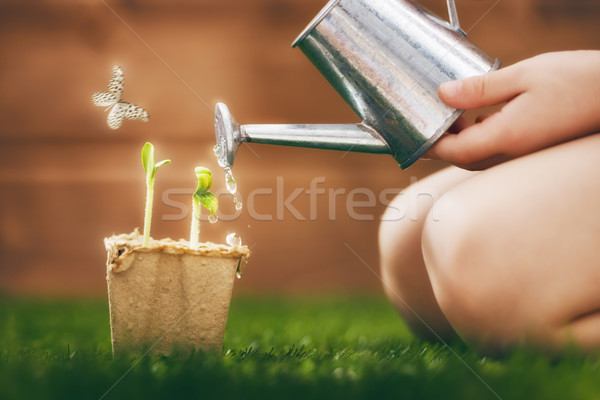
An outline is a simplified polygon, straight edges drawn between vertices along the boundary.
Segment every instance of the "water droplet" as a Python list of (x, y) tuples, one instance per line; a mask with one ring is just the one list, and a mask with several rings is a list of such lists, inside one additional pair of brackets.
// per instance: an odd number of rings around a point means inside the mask
[[(216, 155), (219, 166), (223, 168), (225, 173), (226, 189), (227, 187), (228, 192), (234, 195), (237, 193), (237, 183), (235, 179), (232, 174), (231, 167), (228, 162), (227, 156), (227, 149), (225, 137), (221, 137), (220, 140), (213, 148), (215, 155)], [(242, 202), (238, 200), (236, 196), (234, 196), (233, 200), (235, 208), (239, 212), (243, 206)]]
[(241, 237), (239, 236), (234, 232), (230, 233), (229, 233), (226, 238), (226, 242), (229, 246), (234, 247), (240, 247), (241, 245)]
[(235, 194), (237, 191), (237, 184), (234, 178), (230, 167), (226, 167), (225, 169), (226, 175), (225, 180), (226, 178), (226, 185), (227, 189), (231, 194)]
[(242, 277), (241, 273), (239, 272), (236, 273), (236, 278), (239, 279), (243, 278)]
[(210, 214), (208, 218), (209, 222), (214, 224), (215, 223), (218, 221), (218, 216), (214, 214)]
[(237, 183), (230, 177), (226, 178), (228, 179), (226, 183), (227, 190), (232, 194), (237, 192)]

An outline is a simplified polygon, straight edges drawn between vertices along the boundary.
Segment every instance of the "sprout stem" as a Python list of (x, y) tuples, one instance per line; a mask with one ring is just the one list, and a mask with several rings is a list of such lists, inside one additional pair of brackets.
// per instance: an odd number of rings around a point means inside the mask
[(162, 165), (170, 163), (170, 160), (163, 160), (157, 163), (154, 162), (154, 147), (151, 143), (146, 142), (142, 149), (142, 162), (146, 175), (146, 188), (147, 186), (144, 223), (143, 246), (148, 247), (150, 243), (150, 233), (152, 212), (153, 200), (153, 187), (156, 170)]
[(194, 249), (198, 248), (200, 229), (200, 217), (201, 211), (200, 202), (197, 196), (192, 196), (193, 201), (192, 210), (192, 220), (190, 238), (190, 247)]
[(143, 246), (148, 248), (150, 241), (150, 236), (151, 222), (153, 203), (153, 182), (147, 179), (146, 184), (147, 188), (146, 197), (145, 212), (144, 223)]

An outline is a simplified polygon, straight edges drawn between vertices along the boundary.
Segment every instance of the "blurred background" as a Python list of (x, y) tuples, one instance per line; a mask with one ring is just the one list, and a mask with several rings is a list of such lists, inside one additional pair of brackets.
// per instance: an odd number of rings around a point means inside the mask
[[(214, 189), (220, 194), (221, 220), (216, 224), (202, 223), (201, 239), (223, 243), (228, 232), (237, 232), (253, 252), (242, 279), (236, 282), (236, 292), (348, 292), (379, 291), (377, 241), (377, 226), (387, 203), (408, 184), (446, 166), (442, 162), (422, 161), (402, 172), (392, 157), (256, 145), (242, 145), (233, 168), (245, 209), (236, 213), (230, 196), (224, 193), (224, 176), (214, 157), (213, 107), (217, 101), (224, 101), (240, 123), (356, 123), (358, 119), (298, 49), (289, 46), (327, 0), (78, 0), (2, 0), (0, 6), (0, 293), (100, 296), (106, 291), (104, 237), (142, 227), (145, 190), (140, 154), (144, 141), (154, 142), (157, 159), (169, 158), (174, 162), (157, 172), (152, 237), (188, 237), (190, 196), (196, 184), (193, 168), (201, 164), (214, 170)], [(600, 47), (600, 3), (596, 0), (457, 0), (460, 21), (473, 42), (506, 65), (542, 52)], [(118, 131), (109, 130), (105, 111), (91, 104), (92, 92), (106, 90), (112, 67), (118, 63), (126, 73), (123, 99), (148, 109), (151, 122), (125, 121)], [(421, 0), (423, 5), (446, 19), (444, 0)], [(310, 198), (311, 181), (323, 192)], [(348, 201), (357, 206), (348, 210)]]

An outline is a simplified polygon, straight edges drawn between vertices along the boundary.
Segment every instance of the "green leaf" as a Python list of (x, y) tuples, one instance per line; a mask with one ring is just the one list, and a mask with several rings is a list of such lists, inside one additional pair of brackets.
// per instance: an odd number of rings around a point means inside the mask
[(212, 184), (212, 174), (209, 168), (201, 167), (195, 167), (195, 171), (198, 181), (198, 185), (196, 189), (195, 194), (200, 194), (208, 191)]
[(142, 150), (142, 162), (144, 169), (146, 173), (147, 181), (151, 183), (154, 181), (154, 178), (157, 168), (172, 161), (168, 160), (163, 160), (155, 164), (154, 161), (154, 146), (150, 142), (146, 142)]
[(209, 168), (201, 167), (196, 167), (195, 170), (196, 176), (198, 180), (198, 185), (193, 195), (193, 197), (201, 203), (205, 207), (210, 211), (211, 215), (213, 215), (217, 212), (218, 208), (218, 202), (217, 198), (213, 194), (209, 192), (212, 184), (212, 173)]
[(142, 163), (147, 176), (153, 179), (155, 167), (154, 164), (154, 147), (150, 142), (146, 142), (142, 150)]
[(213, 215), (217, 213), (218, 209), (218, 201), (215, 195), (209, 192), (203, 192), (205, 193), (195, 194), (194, 195), (199, 201), (202, 205), (210, 211), (210, 215)]
[(171, 162), (171, 160), (167, 159), (165, 160), (163, 160), (155, 164), (155, 168), (155, 172), (157, 168), (163, 165), (167, 164)]

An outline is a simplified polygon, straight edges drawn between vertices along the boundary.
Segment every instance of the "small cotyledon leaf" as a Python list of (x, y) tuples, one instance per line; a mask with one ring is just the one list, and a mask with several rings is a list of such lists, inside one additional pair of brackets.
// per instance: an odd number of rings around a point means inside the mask
[(199, 201), (203, 206), (209, 210), (211, 215), (215, 215), (217, 213), (218, 209), (218, 201), (215, 195), (209, 192), (204, 192), (206, 193), (196, 194), (195, 195), (199, 200)]
[(212, 173), (209, 168), (201, 167), (195, 167), (195, 173), (197, 177), (198, 181), (198, 185), (196, 189), (195, 194), (197, 194), (209, 191), (212, 185)]
[(147, 176), (153, 173), (154, 166), (154, 146), (150, 142), (146, 142), (142, 150), (142, 163)]
[(150, 142), (146, 142), (142, 150), (142, 162), (147, 178), (149, 182), (153, 182), (157, 168), (161, 166), (170, 163), (171, 161), (167, 159), (154, 164), (154, 146)]
[(212, 185), (212, 175), (211, 171), (207, 168), (203, 167), (196, 167), (195, 171), (198, 181), (198, 185), (194, 193), (194, 197), (196, 197), (200, 203), (210, 211), (211, 215), (217, 214), (218, 206), (218, 201), (215, 195), (209, 191)]
[(163, 160), (155, 164), (155, 169), (156, 169), (161, 166), (167, 164), (171, 162), (169, 159), (164, 159), (166, 160)]

